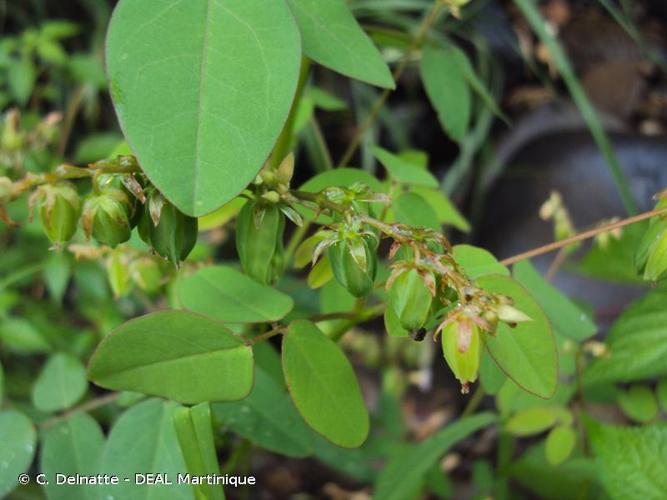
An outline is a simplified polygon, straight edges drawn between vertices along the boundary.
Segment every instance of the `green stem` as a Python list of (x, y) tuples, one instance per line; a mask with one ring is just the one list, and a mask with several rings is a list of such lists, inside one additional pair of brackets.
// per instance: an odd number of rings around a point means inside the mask
[(616, 154), (594, 108), (577, 78), (568, 57), (554, 34), (549, 30), (536, 5), (535, 0), (514, 0), (514, 2), (521, 11), (533, 30), (548, 50), (560, 73), (575, 103), (579, 109), (597, 145), (604, 157), (622, 201), (628, 213), (633, 214), (637, 213), (637, 207), (630, 191), (628, 183)]
[[(406, 70), (413, 52), (420, 47), (432, 25), (436, 22), (444, 6), (443, 0), (435, 0), (434, 5), (425, 17), (420, 25), (416, 34), (398, 66), (396, 68), (393, 74), (394, 81), (397, 82)], [(385, 89), (372, 106), (365, 120), (358, 129), (356, 134), (341, 158), (338, 165), (340, 167), (346, 166), (352, 159), (364, 138), (364, 137), (379, 115), (382, 108), (387, 101), (393, 89)]]
[(294, 100), (284, 127), (278, 139), (271, 157), (271, 162), (272, 166), (276, 167), (281, 163), (292, 147), (294, 131), (294, 124), (310, 69), (310, 60), (304, 56), (302, 60), (299, 79)]

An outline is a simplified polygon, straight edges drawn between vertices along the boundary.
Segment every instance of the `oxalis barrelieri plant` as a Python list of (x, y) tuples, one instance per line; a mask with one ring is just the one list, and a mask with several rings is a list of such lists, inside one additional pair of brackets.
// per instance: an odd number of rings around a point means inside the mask
[[(132, 462), (139, 472), (185, 472), (198, 477), (217, 477), (241, 469), (251, 445), (290, 457), (312, 456), (374, 487), (375, 498), (403, 500), (433, 487), (430, 470), (443, 475), (438, 461), (451, 446), (482, 428), (498, 427), (498, 498), (503, 498), (513, 439), (547, 434), (538, 451), (550, 468), (589, 458), (589, 444), (604, 457), (604, 442), (620, 432), (592, 421), (586, 413), (588, 391), (598, 383), (619, 384), (667, 374), (633, 344), (613, 339), (631, 322), (621, 317), (607, 344), (592, 339), (598, 329), (588, 314), (540, 275), (527, 259), (557, 250), (567, 259), (578, 242), (599, 237), (590, 259), (617, 243), (615, 231), (628, 226), (640, 233), (633, 244), (633, 279), (654, 283), (667, 276), (667, 197), (658, 193), (656, 209), (577, 233), (562, 197), (555, 192), (542, 214), (555, 222), (556, 242), (500, 261), (484, 249), (451, 243), (442, 226), (470, 229), (428, 169), (428, 157), (415, 150), (392, 152), (373, 143), (370, 132), (401, 75), (415, 64), (429, 100), (448, 138), (462, 145), (475, 107), (504, 118), (485, 82), (449, 30), (465, 12), (467, 0), (437, 0), (419, 11), (422, 19), (396, 41), (385, 31), (364, 30), (344, 0), (119, 0), (107, 33), (106, 60), (109, 89), (125, 140), (108, 156), (83, 167), (61, 161), (38, 173), (21, 167), (32, 151), (53, 141), (54, 116), (25, 133), (16, 110), (5, 120), (1, 139), (0, 218), (17, 235), (39, 223), (54, 255), (101, 263), (118, 311), (112, 326), (95, 324), (96, 303), (76, 325), (92, 323), (99, 330), (76, 351), (54, 354), (31, 394), (36, 422), (44, 434), (40, 464), (50, 474), (53, 457), (78, 453), (80, 442), (100, 442), (90, 459), (103, 474), (126, 471), (124, 448), (144, 438), (152, 447), (152, 460)], [(440, 342), (442, 355), (463, 395), (475, 388), (458, 420), (418, 444), (405, 447), (401, 436), (382, 448), (373, 427), (380, 411), (367, 405), (350, 357), (381, 372), (382, 404), (401, 401), (413, 374), (423, 369), (435, 345), (426, 338)], [(382, 89), (365, 112), (335, 167), (314, 110), (344, 109), (346, 103), (317, 85), (318, 66)], [(23, 473), (32, 461), (36, 439), (30, 418), (13, 409), (0, 412), (0, 420), (24, 430), (31, 451), (11, 474)], [(177, 498), (225, 498), (220, 482), (203, 481), (185, 485)], [(90, 412), (112, 404), (121, 410), (106, 441)], [(383, 170), (348, 168), (360, 150)], [(652, 313), (659, 287), (627, 314)], [(618, 405), (635, 408), (633, 397), (646, 401), (646, 390), (623, 392)], [(136, 493), (136, 483), (104, 490), (116, 499)], [(72, 443), (63, 443), (48, 430), (71, 426)], [(477, 412), (485, 394), (495, 396), (497, 411)], [(517, 5), (536, 23), (533, 0), (518, 0)], [(382, 472), (373, 471), (374, 452), (388, 464)], [(0, 496), (10, 491), (0, 471)], [(381, 53), (373, 41), (392, 39)], [(655, 393), (665, 395), (667, 383), (660, 381)], [(398, 49), (392, 72), (386, 61)], [(343, 448), (361, 448), (364, 459)], [(221, 444), (224, 432), (236, 436)], [(52, 380), (69, 381), (53, 389)], [(75, 406), (90, 391), (89, 401)]]

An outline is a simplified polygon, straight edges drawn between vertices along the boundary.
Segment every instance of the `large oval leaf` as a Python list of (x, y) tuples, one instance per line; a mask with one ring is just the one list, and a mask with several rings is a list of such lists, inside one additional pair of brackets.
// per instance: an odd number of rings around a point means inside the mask
[(0, 498), (3, 498), (17, 486), (17, 478), (19, 474), (25, 472), (31, 464), (35, 452), (36, 432), (29, 418), (15, 410), (0, 411)]
[(282, 349), (283, 369), (290, 393), (298, 410), (310, 426), (335, 444), (345, 447), (359, 447), (365, 440), (369, 431), (369, 418), (355, 374), (347, 358), (340, 348), (311, 322), (304, 320), (299, 320), (292, 323), (288, 332), (284, 337)]
[(315, 61), (344, 75), (382, 87), (394, 89), (395, 85), (390, 70), (376, 47), (359, 25), (344, 0), (288, 0), (302, 33), (304, 53)]
[(233, 268), (224, 266), (213, 266), (201, 269), (194, 274), (178, 281), (177, 286), (177, 293), (181, 305), (185, 308), (223, 322), (242, 323), (270, 322), (279, 320), (292, 310), (294, 303), (291, 297), (280, 292), (273, 288), (259, 283)]
[(91, 359), (89, 370), (90, 378), (99, 385), (108, 389), (134, 391), (168, 398), (180, 402), (193, 404), (206, 401), (225, 401), (242, 399), (250, 392), (253, 382), (253, 357), (251, 348), (221, 324), (202, 316), (183, 311), (165, 311), (144, 316), (127, 322), (103, 339)]
[(85, 413), (79, 413), (46, 430), (43, 435), (41, 451), (41, 469), (49, 483), (45, 488), (49, 500), (91, 500), (97, 498), (97, 486), (91, 485), (70, 485), (56, 484), (56, 474), (60, 474), (92, 476), (98, 472), (97, 468), (103, 452), (105, 440), (101, 429), (97, 421)]
[(551, 398), (555, 392), (557, 385), (558, 366), (556, 345), (549, 321), (537, 303), (520, 284), (508, 277), (499, 275), (489, 275), (478, 278), (477, 284), (484, 289), (511, 297), (514, 302), (514, 306), (530, 317), (532, 321), (522, 322), (512, 329), (506, 323), (499, 323), (496, 336), (485, 335), (486, 346), (493, 358), (500, 367), (514, 382), (525, 390), (543, 398)]
[[(113, 425), (105, 447), (99, 469), (101, 473), (116, 475), (120, 478), (128, 478), (128, 480), (121, 479), (119, 484), (101, 488), (100, 498), (110, 498), (128, 500), (194, 500), (193, 488), (187, 484), (177, 484), (177, 475), (187, 471), (173, 424), (173, 416), (178, 404), (152, 399), (136, 405), (124, 413)], [(173, 481), (174, 485), (146, 485), (136, 484), (135, 477), (136, 473), (147, 474), (166, 474)]]
[(107, 67), (113, 101), (123, 130), (143, 169), (154, 184), (183, 212), (195, 216), (211, 212), (236, 196), (255, 176), (270, 152), (286, 120), (297, 86), (301, 53), (299, 31), (288, 7), (282, 0), (153, 0), (149, 2), (121, 0), (114, 11), (107, 38)]

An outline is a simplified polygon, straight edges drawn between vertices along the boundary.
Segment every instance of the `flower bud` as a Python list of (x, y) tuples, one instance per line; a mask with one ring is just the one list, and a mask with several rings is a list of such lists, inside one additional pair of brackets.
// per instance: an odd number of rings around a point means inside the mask
[(76, 231), (81, 209), (80, 198), (74, 186), (66, 181), (52, 185), (44, 185), (39, 188), (36, 195), (39, 217), (45, 232), (53, 243), (58, 244), (68, 241)]
[(94, 194), (84, 202), (83, 217), (83, 226), (87, 237), (93, 236), (99, 243), (115, 248), (118, 244), (128, 241), (131, 235), (131, 226), (129, 221), (131, 205), (127, 194), (122, 190), (114, 188), (103, 189), (100, 194)]
[(376, 240), (369, 236), (359, 236), (348, 239), (340, 240), (332, 244), (327, 250), (333, 273), (338, 282), (350, 292), (354, 297), (361, 297), (367, 294), (372, 290), (377, 271)]
[(148, 238), (155, 252), (164, 257), (176, 265), (181, 261), (185, 260), (196, 244), (198, 233), (198, 220), (182, 213), (170, 202), (164, 198), (156, 225), (149, 215), (145, 223), (148, 227)]
[(237, 222), (236, 246), (242, 268), (245, 273), (261, 283), (268, 284), (274, 283), (282, 273), (284, 266), (284, 256), (283, 237), (285, 225), (285, 216), (275, 204), (268, 204), (258, 200), (252, 200), (245, 204), (238, 215)]
[(276, 173), (276, 179), (278, 183), (288, 187), (290, 184), (294, 171), (295, 161), (294, 154), (290, 152), (283, 160), (279, 166)]
[(462, 393), (466, 394), (469, 390), (469, 384), (477, 380), (479, 370), (481, 354), (481, 334), (479, 328), (471, 319), (464, 317), (448, 319), (441, 331), (441, 339), (444, 356), (451, 370), (462, 385)]
[(427, 285), (433, 275), (428, 272), (426, 281), (417, 269), (410, 269), (402, 272), (392, 282), (390, 292), (390, 301), (389, 306), (393, 308), (400, 322), (402, 327), (409, 331), (415, 331), (420, 329), (425, 323), (428, 317), (430, 310), (433, 296)]
[(506, 323), (513, 324), (524, 322), (531, 321), (530, 317), (521, 311), (508, 304), (501, 304), (497, 309), (497, 315), (500, 320)]

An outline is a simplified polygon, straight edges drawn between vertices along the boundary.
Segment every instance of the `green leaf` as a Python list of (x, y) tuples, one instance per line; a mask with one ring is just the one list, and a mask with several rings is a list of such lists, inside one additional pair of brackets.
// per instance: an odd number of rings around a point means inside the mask
[(453, 247), (453, 255), (455, 260), (462, 268), (468, 277), (473, 280), (486, 275), (500, 275), (509, 276), (509, 270), (503, 265), (487, 250), (469, 245), (461, 244)]
[(618, 404), (626, 415), (631, 419), (637, 422), (646, 423), (651, 421), (656, 418), (658, 411), (658, 403), (655, 394), (649, 387), (642, 385), (635, 385), (630, 387), (627, 391), (620, 392), (618, 396)]
[(427, 473), (448, 450), (457, 443), (475, 432), (492, 424), (495, 420), (495, 416), (489, 413), (481, 413), (476, 415), (460, 419), (446, 427), (427, 439), (417, 444), (407, 447), (390, 459), (379, 475), (375, 485), (374, 498), (380, 500), (403, 500), (415, 497)]
[(36, 433), (32, 423), (26, 416), (16, 410), (8, 410), (0, 412), (0, 497), (4, 498), (17, 486), (17, 476), (28, 469), (32, 462), (35, 451), (36, 439)]
[(589, 437), (597, 463), (602, 483), (612, 498), (622, 500), (633, 498), (652, 499), (663, 499), (667, 490), (667, 463), (665, 459), (665, 449), (667, 449), (667, 427), (663, 424), (659, 424), (637, 428), (627, 428), (601, 425), (593, 422), (588, 422)]
[(371, 147), (373, 153), (378, 160), (386, 169), (392, 179), (397, 182), (406, 184), (431, 188), (437, 188), (439, 184), (436, 178), (426, 169), (418, 166), (378, 146)]
[(611, 327), (607, 339), (608, 354), (595, 360), (584, 372), (584, 384), (589, 385), (611, 382), (629, 382), (667, 375), (667, 365), (664, 361), (667, 357), (667, 312), (665, 305), (667, 298), (667, 290), (657, 289), (649, 293), (629, 306)]
[(2, 364), (0, 362), (0, 401), (2, 401), (4, 397), (4, 372)]
[(513, 277), (526, 288), (538, 302), (548, 316), (556, 330), (563, 335), (577, 341), (588, 339), (596, 333), (597, 328), (593, 321), (577, 306), (568, 298), (546, 280), (539, 273), (529, 261), (523, 261), (513, 265)]
[(470, 224), (446, 195), (439, 189), (433, 189), (416, 186), (412, 186), (410, 190), (425, 199), (435, 212), (441, 224), (450, 225), (464, 232), (470, 232)]
[[(192, 408), (178, 407), (174, 414), (174, 425), (182, 453), (189, 472), (192, 476), (218, 476), (220, 471), (212, 426), (211, 410), (209, 403), (202, 403)], [(199, 484), (192, 484), (196, 497), (208, 500), (224, 500), (225, 496), (222, 485), (209, 484), (203, 482)]]
[(404, 192), (393, 200), (391, 213), (388, 218), (391, 221), (395, 221), (415, 227), (421, 227), (433, 229), (437, 231), (441, 230), (441, 225), (435, 212), (431, 206), (418, 194), (411, 192)]
[(43, 274), (47, 288), (51, 296), (55, 303), (61, 304), (63, 298), (67, 288), (71, 275), (71, 264), (66, 252), (54, 252), (45, 263)]
[(553, 396), (557, 387), (558, 364), (555, 340), (547, 317), (535, 301), (520, 284), (508, 277), (496, 275), (488, 275), (478, 279), (477, 284), (488, 291), (509, 296), (513, 299), (515, 307), (530, 317), (531, 321), (520, 323), (512, 329), (505, 323), (499, 323), (495, 336), (485, 335), (486, 346), (493, 358), (503, 371), (518, 385), (526, 391), (547, 399)]
[(426, 44), (423, 51), (423, 55), (420, 65), (421, 77), (428, 96), (434, 108), (437, 112), (441, 125), (450, 137), (457, 142), (462, 140), (467, 133), (472, 109), (470, 91), (466, 77), (457, 59), (456, 47), (438, 47)]
[(45, 488), (49, 500), (97, 500), (98, 486), (88, 485), (56, 485), (56, 474), (92, 476), (98, 473), (99, 462), (103, 452), (105, 441), (102, 431), (97, 421), (85, 413), (78, 413), (48, 429), (43, 433), (40, 457), (40, 470), (45, 474), (49, 483)]
[(75, 155), (75, 161), (79, 163), (90, 163), (105, 158), (109, 157), (123, 140), (116, 132), (107, 132), (90, 135), (86, 137), (77, 144)]
[(333, 170), (325, 171), (311, 178), (300, 186), (300, 190), (310, 192), (319, 192), (329, 187), (349, 187), (356, 183), (360, 183), (366, 185), (376, 192), (382, 192), (382, 185), (375, 177), (363, 170), (355, 168), (341, 168)]
[(161, 396), (181, 402), (194, 404), (206, 401), (221, 401), (242, 399), (250, 392), (253, 382), (253, 357), (251, 348), (221, 324), (199, 315), (178, 311), (166, 311), (151, 314), (126, 322), (102, 340), (90, 361), (89, 372), (90, 378), (101, 387), (117, 390), (126, 390)]
[(115, 8), (107, 36), (107, 68), (114, 105), (124, 132), (144, 171), (160, 191), (182, 211), (193, 216), (199, 216), (212, 211), (234, 198), (255, 176), (270, 153), (286, 121), (297, 86), (301, 55), (299, 32), (288, 7), (283, 1), (245, 0), (153, 0), (148, 13), (144, 4), (131, 0), (121, 0)]
[(85, 367), (77, 358), (65, 353), (57, 353), (50, 357), (37, 378), (32, 390), (32, 400), (35, 407), (44, 412), (52, 412), (68, 408), (80, 400), (85, 393), (88, 386)]
[(564, 463), (555, 466), (548, 463), (544, 444), (541, 443), (530, 448), (511, 465), (510, 472), (512, 476), (526, 490), (533, 493), (539, 498), (551, 500), (575, 499), (588, 500), (603, 500), (608, 498), (600, 484), (596, 465), (593, 460), (578, 456), (571, 458)]
[(313, 323), (305, 320), (297, 320), (292, 323), (288, 333), (283, 337), (282, 357), (284, 374), (294, 403), (306, 422), (314, 429), (335, 444), (351, 448), (360, 446), (368, 436), (369, 428), (369, 418), (355, 374), (346, 356), (336, 344), (319, 330)]
[(41, 332), (31, 323), (25, 319), (15, 318), (7, 318), (0, 321), (0, 339), (9, 350), (19, 354), (32, 354), (48, 352), (51, 348)]
[(577, 435), (574, 429), (568, 425), (562, 425), (552, 429), (548, 435), (545, 444), (545, 452), (547, 460), (550, 464), (556, 466), (562, 464), (569, 458), (573, 451), (576, 444)]
[(36, 78), (36, 71), (33, 62), (27, 58), (22, 58), (18, 60), (12, 60), (9, 66), (7, 76), (7, 83), (16, 101), (22, 106), (26, 104), (32, 93)]
[(347, 6), (344, 0), (329, 0), (325, 2), (318, 0), (288, 0), (302, 34), (304, 53), (318, 63), (346, 76), (382, 87), (394, 89), (395, 85), (389, 69), (375, 45), (361, 28)]
[(116, 475), (120, 478), (128, 477), (129, 481), (120, 480), (119, 484), (101, 488), (101, 499), (110, 497), (126, 500), (157, 500), (161, 499), (180, 500), (194, 500), (192, 487), (186, 484), (162, 485), (136, 485), (134, 479), (136, 473), (149, 474), (166, 474), (173, 480), (186, 469), (173, 424), (173, 415), (178, 406), (172, 402), (151, 399), (136, 405), (125, 412), (113, 425), (104, 449), (99, 471), (106, 474)]
[(604, 247), (597, 244), (577, 263), (576, 269), (587, 276), (598, 279), (613, 282), (637, 284), (643, 284), (644, 280), (637, 270), (635, 263), (635, 256), (637, 249), (648, 226), (648, 223), (638, 223), (624, 228), (620, 239), (611, 238)]
[(239, 323), (257, 323), (278, 321), (290, 312), (294, 306), (293, 300), (287, 295), (271, 287), (259, 283), (233, 268), (224, 266), (212, 266), (201, 269), (192, 275), (177, 281), (176, 288), (180, 304), (185, 308), (197, 313), (202, 314), (222, 322)]
[(484, 83), (476, 73), (465, 52), (456, 47), (451, 47), (451, 49), (462, 73), (473, 91), (478, 95), (489, 109), (497, 116), (507, 122), (509, 121), (498, 106), (494, 98)]
[(558, 423), (569, 425), (572, 421), (572, 415), (568, 410), (562, 407), (551, 405), (543, 405), (529, 408), (519, 411), (510, 418), (505, 425), (506, 431), (515, 436), (524, 437), (539, 434), (549, 429)]
[(296, 410), (288, 393), (257, 364), (255, 375), (255, 383), (252, 391), (247, 398), (239, 402), (217, 403), (213, 404), (213, 410), (217, 420), (222, 424), (223, 428), (227, 428), (249, 440), (257, 446), (290, 457), (302, 458), (313, 453), (311, 431), (304, 423), (302, 418)]

